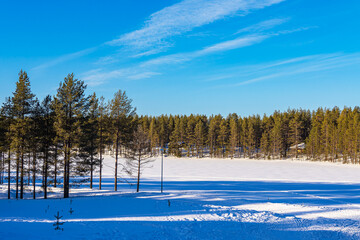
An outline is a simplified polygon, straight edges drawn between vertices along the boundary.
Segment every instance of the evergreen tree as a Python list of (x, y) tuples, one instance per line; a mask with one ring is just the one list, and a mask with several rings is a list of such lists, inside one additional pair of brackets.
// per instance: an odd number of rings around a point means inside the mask
[(126, 92), (119, 90), (114, 94), (114, 98), (111, 101), (109, 105), (111, 122), (111, 130), (115, 151), (115, 167), (114, 186), (114, 190), (117, 191), (118, 167), (118, 162), (119, 152), (121, 141), (126, 136), (128, 127), (132, 117), (135, 115), (135, 109), (131, 106), (132, 100), (127, 97)]
[(27, 139), (29, 136), (30, 123), (29, 116), (31, 114), (32, 108), (34, 101), (34, 94), (31, 93), (30, 82), (28, 76), (26, 72), (21, 70), (19, 73), (19, 78), (16, 84), (16, 89), (13, 95), (12, 102), (14, 118), (15, 118), (11, 125), (11, 129), (13, 138), (11, 143), (13, 148), (16, 153), (16, 161), (17, 159), (16, 168), (16, 198), (18, 198), (19, 172), (20, 170), (20, 197), (22, 200), (24, 193), (24, 177), (25, 173), (24, 158), (26, 152), (26, 148), (25, 144)]
[(228, 135), (229, 131), (228, 128), (228, 124), (226, 120), (225, 119), (221, 119), (219, 130), (218, 138), (217, 143), (219, 144), (221, 151), (220, 150), (221, 155), (223, 158), (225, 157), (227, 152), (226, 149), (227, 144), (228, 140)]
[(98, 158), (96, 156), (98, 152), (99, 138), (99, 134), (98, 136), (99, 131), (98, 126), (99, 111), (98, 100), (94, 92), (90, 97), (89, 102), (89, 106), (82, 120), (81, 129), (81, 133), (79, 147), (79, 157), (81, 162), (77, 165), (78, 175), (83, 176), (90, 173), (90, 188), (93, 189), (93, 181), (94, 171), (99, 162)]
[(235, 114), (233, 114), (229, 116), (230, 120), (230, 134), (229, 138), (230, 144), (230, 150), (231, 158), (234, 158), (236, 155), (236, 150), (238, 146), (239, 140), (239, 131), (238, 120), (238, 116)]
[(206, 123), (204, 119), (205, 118), (198, 117), (198, 119), (195, 128), (195, 146), (197, 153), (197, 157), (201, 158), (202, 156), (203, 158), (203, 153), (205, 145), (206, 139)]
[(60, 85), (54, 98), (55, 110), (56, 115), (55, 126), (56, 131), (59, 138), (63, 142), (64, 164), (63, 178), (64, 198), (69, 198), (71, 158), (75, 147), (78, 142), (78, 137), (81, 133), (80, 124), (81, 117), (83, 116), (87, 106), (88, 98), (85, 97), (85, 92), (86, 86), (83, 81), (74, 78), (74, 74), (72, 73), (67, 75), (64, 80)]
[(108, 135), (107, 128), (108, 122), (109, 124), (108, 117), (108, 107), (103, 97), (101, 97), (99, 102), (98, 113), (98, 133), (99, 139), (98, 144), (99, 144), (98, 148), (99, 156), (99, 188), (101, 191), (102, 185), (102, 176), (103, 158), (104, 150), (107, 143), (109, 143)]
[(170, 154), (174, 154), (175, 156), (180, 157), (182, 156), (182, 149), (181, 132), (180, 123), (180, 119), (181, 118), (177, 117), (175, 119), (175, 125), (174, 129), (171, 134), (170, 138), (169, 147), (169, 152)]
[(11, 132), (11, 127), (13, 119), (13, 109), (11, 98), (7, 98), (1, 109), (1, 115), (3, 119), (3, 132), (2, 149), (7, 152), (7, 173), (8, 193), (8, 199), (10, 199), (11, 189), (11, 143), (12, 139)]

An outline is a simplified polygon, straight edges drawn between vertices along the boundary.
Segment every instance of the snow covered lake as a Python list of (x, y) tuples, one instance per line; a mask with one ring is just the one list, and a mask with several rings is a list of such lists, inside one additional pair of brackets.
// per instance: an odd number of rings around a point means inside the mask
[[(209, 159), (184, 158), (180, 159), (169, 157), (164, 158), (164, 193), (160, 194), (160, 157), (155, 160), (152, 168), (145, 169), (140, 187), (140, 193), (135, 193), (136, 185), (123, 182), (119, 186), (119, 192), (113, 192), (113, 171), (114, 159), (106, 156), (104, 169), (103, 190), (99, 191), (97, 181), (92, 191), (86, 186), (71, 190), (70, 199), (6, 200), (6, 186), (1, 186), (0, 195), (0, 239), (177, 239), (360, 239), (360, 166), (313, 162), (282, 160)], [(55, 231), (53, 225), (58, 211), (61, 217), (63, 231)], [(61, 189), (52, 189), (54, 197), (60, 196)], [(132, 184), (136, 181), (126, 178)]]

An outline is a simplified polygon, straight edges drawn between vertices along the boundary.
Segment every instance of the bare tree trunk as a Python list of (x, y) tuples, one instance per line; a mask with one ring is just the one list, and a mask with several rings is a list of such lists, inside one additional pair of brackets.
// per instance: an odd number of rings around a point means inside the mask
[(71, 146), (71, 142), (69, 142), (67, 157), (67, 170), (66, 179), (67, 177), (66, 184), (67, 182), (66, 191), (66, 198), (70, 197), (69, 196), (70, 184), (70, 161), (71, 151), (70, 153)]
[(99, 177), (99, 190), (101, 190), (102, 182), (102, 133), (100, 133), (100, 162)]
[(44, 164), (44, 198), (47, 199), (47, 188), (48, 182), (47, 184), (48, 174), (48, 150), (46, 147), (45, 151)]
[(34, 152), (33, 155), (33, 180), (32, 178), (33, 184), (33, 199), (37, 198), (36, 197), (36, 152)]
[(11, 156), (10, 158), (11, 152), (10, 148), (9, 146), (8, 153), (8, 199), (10, 199), (11, 195)]
[(54, 162), (54, 187), (57, 187), (57, 162), (58, 152), (57, 145), (55, 142), (55, 148), (54, 159), (55, 157)]
[(20, 199), (23, 199), (24, 187), (24, 155), (22, 150), (21, 155), (21, 169), (20, 184)]
[(67, 180), (67, 166), (68, 152), (67, 147), (68, 149), (68, 144), (66, 141), (65, 145), (64, 160), (64, 171), (63, 182), (64, 198), (68, 198), (67, 185), (68, 187)]
[(141, 155), (139, 152), (138, 163), (138, 169), (137, 184), (137, 192), (139, 192), (140, 182), (140, 171), (141, 159)]
[(90, 168), (91, 173), (89, 174), (91, 174), (90, 179), (90, 189), (94, 188), (93, 187), (93, 154), (91, 154), (91, 161), (90, 166), (91, 170)]
[(117, 191), (117, 176), (118, 160), (118, 149), (119, 151), (118, 146), (119, 148), (118, 144), (119, 142), (118, 138), (119, 138), (117, 135), (116, 140), (116, 144), (115, 149), (116, 147), (115, 160), (115, 173), (114, 186), (114, 190)]
[(30, 172), (31, 168), (31, 155), (29, 151), (28, 158), (28, 173), (27, 171), (28, 175), (28, 178), (27, 185), (30, 186), (31, 178), (31, 170)]
[(16, 199), (18, 199), (19, 195), (18, 197), (19, 189), (19, 178), (20, 164), (20, 160), (19, 155), (17, 152), (16, 167)]

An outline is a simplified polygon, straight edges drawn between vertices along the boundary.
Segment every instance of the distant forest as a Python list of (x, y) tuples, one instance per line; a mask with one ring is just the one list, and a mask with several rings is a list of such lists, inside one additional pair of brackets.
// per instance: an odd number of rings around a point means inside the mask
[(111, 154), (115, 159), (115, 167), (114, 186), (117, 191), (118, 175), (119, 156), (136, 160), (138, 170), (146, 157), (154, 156), (162, 153), (179, 157), (245, 158), (268, 159), (303, 158), (311, 160), (350, 163), (359, 164), (360, 136), (360, 107), (341, 109), (337, 107), (330, 109), (319, 108), (315, 111), (296, 109), (290, 109), (284, 112), (275, 111), (272, 115), (242, 117), (234, 113), (224, 117), (220, 115), (188, 115), (138, 116), (130, 98), (120, 89), (109, 102), (94, 93), (88, 96), (85, 94), (86, 86), (84, 82), (75, 78), (73, 74), (69, 74), (60, 84), (54, 97), (49, 95), (40, 101), (31, 91), (29, 77), (25, 71), (20, 71), (13, 96), (7, 98), (1, 107), (0, 124), (0, 184), (8, 183), (8, 198), (10, 198), (10, 182), (16, 183), (16, 198), (23, 198), (24, 186), (33, 186), (33, 195), (35, 199), (35, 183), (40, 179), (46, 199), (48, 186), (56, 187), (61, 184), (64, 189), (64, 198), (69, 197), (70, 186), (77, 184), (76, 180), (70, 180), (70, 176), (88, 176), (91, 189), (94, 176), (99, 177), (100, 190), (104, 154)]

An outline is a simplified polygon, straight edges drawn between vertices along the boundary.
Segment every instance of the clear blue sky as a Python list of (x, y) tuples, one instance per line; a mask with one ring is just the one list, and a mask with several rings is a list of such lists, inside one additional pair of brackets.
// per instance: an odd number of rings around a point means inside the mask
[(227, 114), (235, 112), (241, 115), (271, 113), (275, 110), (285, 110), (289, 108), (303, 108), (356, 106), (360, 104), (360, 0), (191, 0), (112, 0), (97, 1), (93, 0), (31, 1), (3, 0), (0, 4), (0, 96), (2, 101), (14, 91), (19, 69), (28, 71), (34, 93), (40, 98), (55, 93), (60, 81), (71, 72), (88, 84), (88, 95), (94, 91), (109, 100), (118, 89), (126, 90), (140, 114), (158, 115), (163, 114)]

